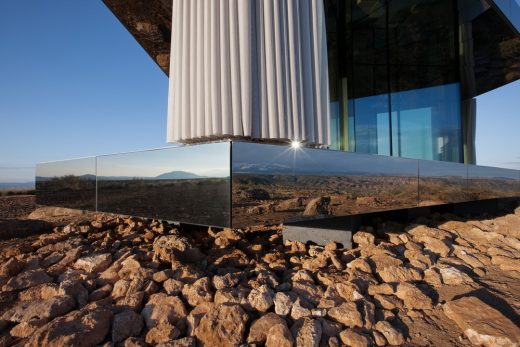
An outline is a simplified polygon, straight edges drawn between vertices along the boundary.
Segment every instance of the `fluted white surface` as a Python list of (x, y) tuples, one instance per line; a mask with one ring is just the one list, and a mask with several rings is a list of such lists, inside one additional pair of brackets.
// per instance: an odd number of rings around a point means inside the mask
[(182, 142), (215, 137), (242, 136), (265, 139), (296, 139), (318, 144), (329, 144), (329, 102), (326, 36), (322, 0), (173, 0), (172, 33), (168, 117), (168, 142)]

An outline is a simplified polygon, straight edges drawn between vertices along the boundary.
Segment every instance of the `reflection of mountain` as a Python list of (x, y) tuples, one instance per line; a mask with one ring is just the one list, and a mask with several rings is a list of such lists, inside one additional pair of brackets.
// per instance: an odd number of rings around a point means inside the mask
[[(198, 179), (211, 178), (206, 176), (201, 176), (191, 172), (183, 171), (170, 171), (172, 172), (167, 172), (154, 177), (134, 176), (98, 176), (96, 179), (106, 181), (118, 181), (141, 180), (167, 180), (190, 179)], [(89, 174), (79, 176), (69, 175), (57, 177), (49, 177), (37, 176), (36, 180), (40, 182), (47, 181), (55, 179), (61, 179), (64, 177), (75, 177), (81, 180), (95, 180), (97, 176)]]
[(164, 173), (155, 177), (155, 179), (195, 179), (206, 178), (208, 177), (198, 175), (190, 172), (182, 171), (171, 171), (173, 172)]
[(233, 163), (233, 173), (247, 173), (266, 174), (270, 175), (277, 174), (291, 174), (321, 176), (402, 176), (406, 176), (413, 175), (414, 171), (405, 169), (395, 169), (391, 172), (366, 171), (349, 168), (345, 168), (343, 163), (339, 163), (339, 164), (331, 162), (328, 166), (314, 165), (313, 164), (305, 166), (301, 163), (294, 166), (274, 163), (264, 164), (240, 163)]
[(35, 185), (35, 183), (34, 182), (14, 183), (6, 183), (0, 182), (0, 190), (15, 189), (34, 189)]

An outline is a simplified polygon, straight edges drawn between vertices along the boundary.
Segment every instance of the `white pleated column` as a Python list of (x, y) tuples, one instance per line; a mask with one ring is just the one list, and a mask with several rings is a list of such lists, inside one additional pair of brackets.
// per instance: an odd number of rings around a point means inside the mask
[(216, 138), (239, 137), (249, 137), (261, 139), (300, 140), (315, 144), (329, 144), (330, 133), (328, 75), (325, 21), (322, 0), (173, 0), (172, 31), (168, 116), (168, 142), (189, 142)]

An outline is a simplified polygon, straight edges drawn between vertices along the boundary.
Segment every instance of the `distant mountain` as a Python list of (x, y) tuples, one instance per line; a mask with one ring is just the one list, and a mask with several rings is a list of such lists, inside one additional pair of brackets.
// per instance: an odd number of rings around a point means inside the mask
[(15, 189), (34, 189), (35, 187), (35, 183), (33, 182), (13, 183), (2, 183), (4, 182), (0, 183), (0, 190)]
[(164, 173), (155, 177), (155, 179), (195, 179), (206, 178), (208, 177), (198, 175), (190, 172), (182, 171), (171, 171), (173, 172)]

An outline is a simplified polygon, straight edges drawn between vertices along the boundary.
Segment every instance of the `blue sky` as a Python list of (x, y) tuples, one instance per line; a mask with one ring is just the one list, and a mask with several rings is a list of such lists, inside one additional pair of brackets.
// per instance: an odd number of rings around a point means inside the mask
[[(166, 140), (167, 77), (103, 4), (101, 0), (66, 1), (62, 0), (35, 1), (0, 1), (0, 182), (31, 181), (34, 174), (33, 167), (38, 162), (168, 146)], [(477, 153), (479, 164), (520, 169), (520, 81), (478, 98)]]

